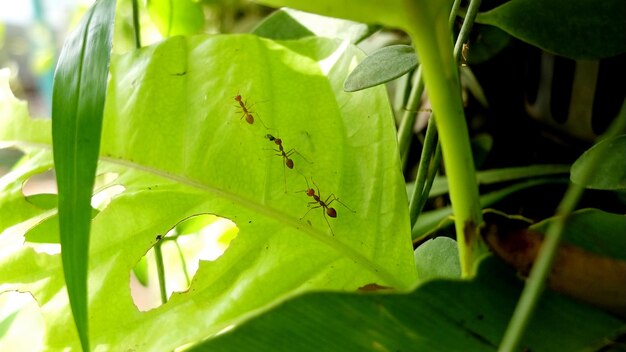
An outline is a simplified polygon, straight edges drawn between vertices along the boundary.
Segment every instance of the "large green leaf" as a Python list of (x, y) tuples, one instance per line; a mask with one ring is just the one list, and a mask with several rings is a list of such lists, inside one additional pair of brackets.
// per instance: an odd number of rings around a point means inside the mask
[(553, 0), (549, 1), (535, 0), (514, 0), (505, 3), (487, 12), (478, 14), (476, 22), (497, 26), (517, 38), (548, 51), (564, 56), (579, 59), (594, 59), (608, 57), (626, 52), (626, 2), (619, 0), (608, 0), (599, 2), (594, 0)]
[(333, 38), (339, 38), (348, 40), (352, 43), (357, 43), (362, 40), (373, 31), (377, 27), (351, 21), (321, 16), (287, 8), (283, 8), (271, 14), (253, 30), (254, 34), (263, 37), (278, 40), (297, 39), (309, 36), (319, 36)]
[(97, 164), (104, 105), (113, 32), (113, 23), (116, 0), (101, 0), (92, 6), (66, 40), (56, 68), (53, 86), (52, 105), (52, 119), (53, 149), (59, 195), (59, 220), (63, 265), (73, 314), (83, 350), (89, 350), (88, 327), (88, 310), (87, 285), (89, 237), (91, 214), (90, 202)]
[[(482, 262), (478, 277), (471, 281), (434, 280), (419, 286), (415, 292), (403, 295), (314, 293), (293, 299), (229, 332), (198, 346), (194, 350), (227, 351), (241, 351), (253, 346), (256, 351), (496, 351), (522, 286), (515, 274), (493, 257)], [(544, 296), (522, 342), (524, 349), (532, 351), (573, 351), (598, 350), (604, 346), (610, 346), (626, 327), (625, 322), (585, 305), (581, 305), (548, 291)]]
[[(395, 140), (394, 122), (383, 86), (352, 94), (343, 92), (343, 82), (352, 65), (365, 55), (348, 43), (319, 38), (280, 42), (247, 36), (177, 37), (112, 60), (102, 139), (100, 173), (117, 173), (114, 183), (126, 187), (93, 220), (90, 253), (90, 297), (91, 341), (104, 349), (168, 350), (216, 333), (294, 295), (311, 290), (353, 290), (371, 283), (406, 290), (416, 282), (404, 185)], [(188, 291), (173, 295), (167, 304), (143, 314), (133, 305), (129, 290), (129, 272), (156, 241), (156, 237), (190, 216), (210, 212), (235, 221), (240, 231), (226, 252), (214, 262), (202, 262)], [(45, 261), (29, 246), (0, 259), (0, 276), (5, 282), (3, 289), (29, 290), (37, 297), (55, 296), (63, 286), (45, 284), (43, 277), (53, 283), (63, 279), (58, 255), (45, 256)], [(63, 297), (41, 303), (49, 323), (46, 336), (51, 349), (77, 345), (75, 331), (67, 328), (70, 317)], [(0, 140), (20, 145), (36, 141), (27, 131), (34, 122), (20, 115), (7, 115), (0, 120)], [(322, 209), (312, 209), (302, 221), (312, 199), (302, 192), (307, 186), (304, 176), (315, 181), (323, 198), (334, 192), (354, 213), (334, 202), (338, 218), (324, 218)], [(294, 147), (301, 155), (293, 154), (294, 170), (285, 169), (282, 158), (269, 149), (276, 146), (264, 137), (269, 133), (280, 137), (286, 151)], [(255, 115), (254, 125), (242, 119), (234, 98), (239, 92)], [(28, 272), (14, 272), (14, 267), (29, 268)], [(21, 243), (23, 236), (6, 237)]]

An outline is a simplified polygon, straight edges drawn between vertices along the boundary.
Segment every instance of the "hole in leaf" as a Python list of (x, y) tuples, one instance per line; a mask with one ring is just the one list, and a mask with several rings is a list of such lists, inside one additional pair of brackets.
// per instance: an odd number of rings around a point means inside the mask
[(23, 183), (22, 190), (23, 196), (28, 197), (37, 194), (58, 194), (56, 182), (55, 175), (53, 170), (49, 170), (42, 173), (35, 174), (29, 178)]
[(42, 350), (44, 346), (44, 340), (45, 324), (41, 310), (35, 298), (29, 293), (24, 293), (13, 291), (8, 291), (0, 294), (0, 345), (6, 351), (31, 351)]
[(2, 176), (10, 171), (10, 170), (20, 159), (24, 154), (21, 150), (11, 147), (6, 148), (0, 148), (0, 176)]
[(124, 192), (126, 188), (119, 184), (115, 184), (114, 182), (119, 176), (119, 174), (111, 172), (106, 172), (97, 175), (94, 181), (94, 192), (91, 201), (92, 208), (101, 211), (108, 206), (113, 197)]
[[(37, 187), (26, 190), (26, 183), (37, 183), (39, 179), (47, 180), (52, 176), (52, 182), (55, 182), (52, 170), (41, 174), (35, 175), (31, 177), (26, 181), (22, 191), (26, 196), (26, 200), (38, 208), (47, 210), (46, 212), (34, 217), (29, 221), (24, 223), (24, 227), (28, 229), (24, 233), (26, 244), (39, 253), (58, 254), (61, 249), (60, 245), (58, 215), (57, 211), (58, 199), (57, 194), (47, 193), (32, 193), (31, 190), (56, 192), (56, 184), (54, 189)], [(119, 175), (115, 173), (104, 173), (96, 176), (94, 189), (96, 190), (92, 198), (92, 218), (105, 208), (114, 196), (121, 193), (126, 189), (122, 185), (111, 184)]]
[[(238, 229), (235, 223), (228, 219), (209, 214), (199, 214), (186, 219), (178, 223), (166, 234), (154, 234), (154, 244), (131, 271), (130, 280), (130, 289), (134, 304), (141, 312), (156, 308), (163, 304), (163, 294), (168, 301), (173, 292), (183, 292), (188, 289), (199, 266), (199, 260), (215, 260), (225, 252), (230, 242), (236, 237)], [(159, 274), (159, 266), (162, 266), (162, 278)]]

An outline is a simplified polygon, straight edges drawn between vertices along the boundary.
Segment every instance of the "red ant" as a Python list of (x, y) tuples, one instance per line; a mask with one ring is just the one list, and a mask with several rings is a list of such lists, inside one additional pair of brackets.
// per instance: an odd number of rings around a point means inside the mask
[(282, 139), (274, 137), (274, 136), (270, 134), (266, 134), (266, 136), (265, 136), (268, 140), (272, 141), (277, 145), (279, 149), (273, 151), (278, 151), (276, 152), (280, 153), (275, 155), (281, 156), (285, 162), (285, 164), (288, 168), (293, 169), (294, 165), (293, 160), (289, 158), (293, 153), (297, 153), (297, 151), (293, 148), (286, 152), (284, 150), (282, 142)]
[[(349, 208), (346, 204), (342, 202), (332, 193), (323, 201), (321, 199), (321, 195), (319, 189), (319, 187), (311, 177), (311, 179), (317, 190), (317, 195), (314, 189), (309, 186), (308, 181), (305, 176), (305, 180), (307, 184), (307, 190), (304, 192), (315, 200), (313, 202), (309, 202), (308, 205), (311, 208), (299, 219), (301, 220), (312, 210), (317, 208), (321, 208), (324, 210), (323, 215), (326, 222), (333, 236), (335, 235), (329, 222), (326, 216), (327, 215), (332, 218), (336, 218), (337, 214), (336, 209), (329, 205), (336, 201), (344, 206), (345, 208), (354, 213), (355, 211)], [(314, 203), (316, 206), (311, 207)]]
[[(246, 122), (250, 124), (254, 124), (254, 116), (251, 114), (254, 112), (246, 107), (247, 101), (244, 102), (240, 94), (237, 94), (234, 98), (236, 102), (238, 102), (239, 106), (242, 110), (239, 112), (243, 113), (243, 114), (240, 119), (242, 119), (245, 117)], [(257, 116), (258, 117), (260, 122), (267, 128), (261, 119)]]
[[(285, 153), (281, 138), (277, 138), (270, 134), (266, 134), (266, 138), (270, 141), (274, 142), (278, 147), (278, 149), (271, 149), (278, 153), (274, 155), (283, 157), (284, 165), (290, 169), (294, 169), (294, 161), (289, 157), (295, 153), (301, 156), (304, 160), (308, 162), (308, 160), (294, 148), (291, 149), (286, 152)], [(286, 192), (286, 171), (284, 167), (285, 189)]]

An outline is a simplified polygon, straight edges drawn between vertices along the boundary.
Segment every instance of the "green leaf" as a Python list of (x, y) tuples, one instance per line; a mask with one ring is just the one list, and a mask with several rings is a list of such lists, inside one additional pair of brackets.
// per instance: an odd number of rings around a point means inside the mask
[(406, 15), (405, 4), (401, 1), (397, 1), (383, 2), (375, 0), (349, 1), (319, 0), (320, 1), (297, 0), (260, 0), (257, 2), (274, 7), (288, 7), (329, 17), (349, 19), (358, 22), (386, 25), (390, 27), (399, 28), (405, 28), (409, 20)]
[[(109, 184), (125, 187), (93, 220), (90, 253), (90, 314), (92, 343), (117, 349), (170, 350), (215, 334), (231, 324), (238, 324), (292, 296), (312, 290), (352, 291), (370, 283), (407, 290), (417, 281), (410, 236), (406, 194), (395, 139), (395, 125), (384, 86), (350, 94), (343, 92), (343, 83), (351, 67), (365, 58), (361, 50), (345, 42), (313, 37), (295, 41), (277, 42), (249, 35), (176, 37), (113, 59), (105, 109), (99, 173), (118, 174)], [(130, 299), (129, 272), (155, 243), (156, 236), (167, 232), (182, 220), (198, 214), (213, 214), (233, 220), (240, 230), (223, 255), (213, 262), (202, 261), (188, 291), (174, 294), (167, 304), (147, 312), (139, 312)], [(0, 259), (0, 274), (5, 288), (31, 291), (41, 304), (47, 321), (46, 344), (50, 349), (78, 348), (75, 330), (66, 328), (71, 322), (63, 296), (59, 296), (63, 274), (58, 255), (42, 255), (23, 243), (23, 233), (6, 238), (20, 250)], [(0, 116), (0, 142), (10, 140), (19, 145), (28, 145), (33, 137), (26, 133), (36, 121), (9, 114)], [(332, 203), (338, 214), (336, 218), (324, 217), (323, 210), (306, 206), (313, 199), (302, 192), (308, 187), (303, 176), (319, 185), (318, 193), (325, 199), (332, 193), (355, 212), (351, 212), (336, 201)], [(269, 133), (281, 138), (286, 151), (295, 148), (293, 171), (284, 167), (284, 159), (271, 149), (277, 145), (264, 137)], [(234, 98), (239, 93), (256, 118), (253, 125), (245, 122)]]
[[(295, 298), (276, 307), (271, 311), (211, 340), (203, 343), (190, 350), (241, 351), (253, 346), (258, 351), (482, 351), (496, 351), (522, 287), (521, 281), (497, 259), (492, 257), (482, 262), (477, 277), (471, 281), (436, 280), (422, 284), (412, 293), (403, 295), (314, 293)], [(522, 342), (525, 349), (532, 351), (565, 351), (598, 350), (605, 346), (610, 346), (626, 327), (626, 323), (602, 312), (547, 291), (541, 301)]]
[(296, 19), (290, 9), (280, 9), (264, 19), (251, 33), (255, 34), (261, 37), (278, 40), (284, 40), (299, 39), (316, 35), (303, 24)]
[[(59, 224), (59, 219), (55, 208), (52, 212), (48, 212), (41, 217), (45, 218), (40, 222), (28, 230), (25, 234), (25, 240), (34, 243), (41, 243), (58, 244), (60, 243)], [(39, 197), (45, 196), (45, 198), (57, 201), (57, 196), (49, 194), (40, 194)], [(91, 218), (95, 217), (99, 212), (93, 208)], [(29, 201), (32, 197), (28, 197)]]
[(148, 262), (146, 257), (144, 255), (139, 261), (135, 267), (133, 268), (133, 272), (135, 276), (141, 285), (146, 286), (148, 286), (149, 277), (148, 272)]
[(600, 2), (593, 0), (554, 0), (550, 1), (534, 0), (514, 0), (505, 3), (487, 12), (478, 14), (476, 21), (480, 23), (493, 25), (500, 28), (515, 37), (549, 52), (576, 59), (598, 59), (617, 55), (626, 51), (626, 2), (619, 0), (609, 0)]
[(1, 341), (10, 328), (13, 322), (17, 316), (19, 312), (19, 310), (17, 310), (4, 317), (0, 320), (0, 339)]
[(352, 92), (371, 87), (388, 82), (401, 76), (415, 69), (419, 63), (413, 47), (406, 45), (392, 45), (378, 50), (361, 62), (350, 74), (346, 80), (344, 86), (344, 90), (348, 92)]
[[(606, 212), (596, 209), (582, 209), (571, 214), (568, 218), (565, 226), (564, 235), (564, 240), (571, 244), (585, 249), (598, 255), (626, 261), (626, 253), (624, 249), (626, 245), (626, 217), (622, 214), (615, 214)], [(554, 218), (549, 218), (530, 227), (540, 232), (545, 233), (552, 222), (557, 220)]]
[[(25, 198), (22, 190), (22, 186), (30, 177), (47, 170), (52, 167), (52, 162), (49, 151), (43, 151), (31, 154), (24, 156), (20, 162), (8, 173), (3, 176), (0, 180), (0, 212), (3, 214), (0, 217), (0, 229), (3, 230), (19, 223), (25, 218), (33, 218), (46, 213), (49, 209), (46, 204), (42, 204), (38, 201), (38, 197), (32, 197)], [(3, 78), (9, 78), (6, 76), (0, 79), (0, 81), (7, 82)], [(10, 104), (0, 104), (0, 110), (2, 110), (1, 105), (8, 106)], [(49, 125), (45, 130), (49, 132)], [(0, 76), (4, 76), (2, 73), (0, 70)], [(2, 88), (8, 89), (8, 86)], [(14, 126), (6, 126), (10, 128)]]
[(42, 194), (34, 194), (26, 197), (26, 200), (32, 204), (36, 205), (40, 208), (48, 210), (51, 209), (56, 208), (58, 204), (58, 198), (56, 194), (40, 193)]
[[(476, 174), (477, 180), (480, 185), (486, 185), (519, 180), (530, 178), (546, 177), (567, 174), (570, 168), (570, 165), (548, 164), (543, 165), (531, 165), (519, 167), (515, 167), (478, 171)], [(434, 182), (429, 197), (433, 197), (442, 195), (448, 192), (448, 183), (446, 177), (437, 177)]]
[(192, 0), (148, 0), (147, 5), (148, 13), (156, 25), (160, 32), (165, 37), (169, 37), (177, 35), (188, 35), (197, 33), (204, 27), (204, 12), (201, 4)]
[(287, 8), (283, 8), (273, 13), (262, 21), (252, 32), (253, 33), (262, 37), (278, 40), (300, 39), (309, 36), (322, 36), (324, 37), (346, 39), (351, 43), (357, 43), (373, 32), (378, 27), (370, 26), (356, 22), (327, 17), (321, 16)]
[[(452, 207), (449, 206), (422, 213), (415, 224), (412, 230), (412, 236), (415, 241), (424, 238), (433, 232), (450, 224), (454, 220), (450, 217), (453, 215)], [(548, 184), (553, 184), (566, 183), (565, 180), (555, 179), (534, 179), (512, 185), (499, 190), (488, 193), (480, 196), (480, 204), (481, 208), (489, 207), (498, 202), (515, 193), (531, 187)]]
[[(584, 153), (573, 163), (571, 170), (571, 181), (581, 186), (592, 189), (607, 190), (622, 190), (626, 189), (626, 135), (621, 135), (616, 137), (602, 140)], [(591, 160), (596, 158), (600, 158), (597, 167), (586, 182), (583, 182), (581, 177)]]
[(55, 164), (59, 196), (59, 220), (64, 271), (73, 314), (83, 350), (89, 350), (87, 287), (89, 235), (91, 215), (90, 201), (96, 170), (112, 40), (113, 24), (116, 0), (100, 0), (83, 17), (77, 28), (72, 31), (66, 40), (59, 59), (54, 78), (52, 104), (52, 128)]
[(38, 243), (53, 243), (60, 244), (60, 241), (58, 216), (54, 215), (46, 218), (35, 226), (28, 230), (25, 234), (25, 240), (29, 242)]
[(414, 252), (416, 265), (421, 283), (427, 280), (446, 278), (456, 279), (461, 277), (460, 265), (456, 241), (447, 237), (437, 237), (420, 245)]
[(489, 104), (487, 99), (481, 86), (471, 69), (467, 66), (462, 66), (459, 71), (461, 76), (462, 85), (468, 89), (470, 93), (483, 107), (488, 108)]

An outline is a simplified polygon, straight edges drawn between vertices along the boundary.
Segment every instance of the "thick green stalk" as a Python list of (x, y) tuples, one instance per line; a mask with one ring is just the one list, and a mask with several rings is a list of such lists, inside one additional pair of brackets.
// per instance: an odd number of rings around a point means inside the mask
[[(424, 90), (424, 86), (422, 78), (422, 69), (420, 65), (415, 73), (414, 78), (414, 83), (409, 96), (401, 121), (398, 132), (398, 137), (399, 149), (402, 161), (405, 163), (410, 145), (413, 132), (413, 128), (416, 118), (416, 111), (420, 102)], [(461, 0), (455, 0), (450, 13), (448, 22), (451, 29), (452, 27), (460, 6)]]
[(481, 211), (478, 199), (478, 190), (467, 127), (460, 92), (460, 85), (457, 65), (454, 57), (450, 30), (448, 24), (448, 10), (445, 5), (422, 4), (417, 0), (405, 0), (411, 23), (408, 31), (414, 42), (422, 64), (425, 84), (428, 88), (431, 104), (436, 114), (437, 126), (439, 130), (442, 151), (448, 177), (451, 201), (455, 216), (455, 226), (462, 273), (464, 277), (473, 275), (475, 261), (478, 253), (474, 253), (481, 244), (477, 229), (482, 221)]
[[(426, 137), (416, 180), (416, 187), (411, 198), (409, 209), (411, 224), (413, 226), (423, 208), (434, 180), (441, 156), (439, 144), (437, 144), (437, 153), (432, 160), (432, 152), (436, 149), (433, 147), (429, 147), (429, 135), (436, 136), (436, 124), (429, 124), (426, 133)], [(481, 1), (475, 0), (470, 3), (465, 20), (456, 41), (454, 55), (456, 62), (460, 59), (463, 43), (467, 40)], [(412, 130), (405, 128), (409, 124), (411, 125), (415, 123), (414, 114), (410, 114), (414, 118), (407, 118), (406, 113), (399, 130), (401, 152), (407, 152), (410, 142), (410, 136), (403, 136)], [(450, 28), (452, 28), (461, 1), (455, 0), (448, 21)], [(414, 89), (419, 92), (420, 96), (424, 88), (421, 79), (421, 65), (419, 70), (416, 74), (416, 78), (419, 80)], [(414, 103), (409, 98), (409, 107)], [(402, 153), (403, 161), (406, 155)], [(431, 140), (435, 140), (431, 136)]]

